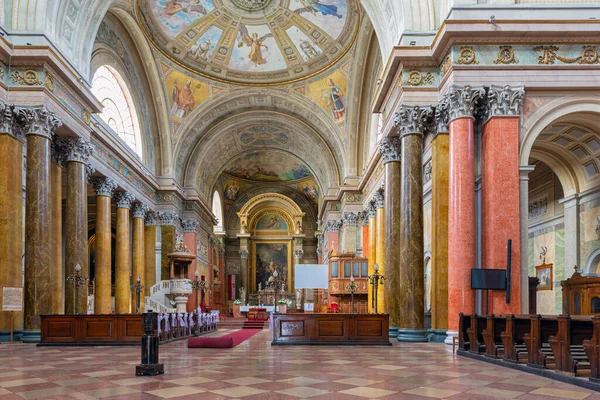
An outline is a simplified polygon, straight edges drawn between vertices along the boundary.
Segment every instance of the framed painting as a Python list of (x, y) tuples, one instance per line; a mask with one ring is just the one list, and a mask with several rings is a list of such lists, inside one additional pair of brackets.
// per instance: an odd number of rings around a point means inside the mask
[(552, 290), (552, 286), (553, 282), (552, 277), (552, 272), (553, 264), (543, 264), (535, 267), (536, 271), (536, 276), (539, 280), (539, 285), (537, 286), (537, 290)]
[(253, 282), (251, 287), (257, 292), (259, 283), (263, 290), (266, 286), (274, 271), (277, 271), (280, 277), (286, 281), (285, 291), (290, 293), (292, 289), (293, 266), (292, 261), (292, 245), (291, 241), (255, 241), (253, 244), (253, 261), (251, 278)]

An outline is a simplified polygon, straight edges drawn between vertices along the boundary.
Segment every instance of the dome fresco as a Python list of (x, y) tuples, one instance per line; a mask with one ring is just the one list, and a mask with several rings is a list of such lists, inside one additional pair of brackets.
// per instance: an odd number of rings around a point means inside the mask
[(356, 37), (359, 24), (359, 8), (355, 0), (138, 0), (136, 4), (138, 17), (145, 33), (151, 41), (164, 55), (184, 68), (202, 76), (225, 82), (248, 85), (283, 84), (307, 78), (321, 72), (337, 62), (350, 48)]

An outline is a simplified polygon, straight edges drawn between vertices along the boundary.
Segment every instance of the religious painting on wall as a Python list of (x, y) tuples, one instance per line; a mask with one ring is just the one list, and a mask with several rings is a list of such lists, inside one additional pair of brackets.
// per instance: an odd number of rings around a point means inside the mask
[(271, 151), (269, 152), (259, 152), (249, 153), (236, 160), (230, 167), (226, 168), (225, 173), (232, 176), (243, 179), (270, 182), (277, 182), (294, 180), (304, 178), (311, 175), (310, 170), (303, 164), (294, 158), (286, 154), (278, 152)]
[(236, 200), (240, 190), (241, 183), (234, 180), (230, 180), (225, 183), (224, 188), (224, 195), (226, 199), (232, 201)]
[(173, 71), (166, 77), (165, 81), (170, 107), (170, 115), (174, 117), (182, 119), (186, 117), (199, 105), (209, 98), (208, 86), (178, 71)]
[(256, 225), (256, 230), (288, 230), (289, 228), (286, 220), (279, 215), (275, 214), (266, 214), (260, 218)]
[(543, 264), (536, 267), (536, 276), (539, 280), (539, 285), (537, 286), (537, 290), (552, 290), (552, 270), (553, 264)]
[(315, 182), (311, 180), (299, 184), (299, 189), (305, 196), (308, 200), (313, 201), (317, 201), (319, 197), (319, 193), (318, 191), (316, 182)]
[(333, 119), (337, 122), (341, 122), (345, 120), (346, 111), (346, 106), (347, 78), (339, 69), (331, 74), (309, 85), (309, 98), (330, 114)]
[(289, 286), (291, 279), (290, 263), (291, 259), (290, 242), (259, 242), (254, 244), (255, 270), (255, 289), (258, 289), (258, 284), (263, 289), (268, 288), (270, 283), (273, 279), (273, 272), (277, 271), (280, 278), (286, 282), (285, 290), (288, 292), (291, 290)]

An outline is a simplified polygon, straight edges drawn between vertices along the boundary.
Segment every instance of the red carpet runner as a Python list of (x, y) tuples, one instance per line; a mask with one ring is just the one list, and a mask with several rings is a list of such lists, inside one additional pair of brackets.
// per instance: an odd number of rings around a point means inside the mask
[(194, 337), (188, 339), (188, 348), (230, 348), (236, 346), (258, 333), (262, 331), (262, 329), (242, 329), (225, 336), (213, 338)]

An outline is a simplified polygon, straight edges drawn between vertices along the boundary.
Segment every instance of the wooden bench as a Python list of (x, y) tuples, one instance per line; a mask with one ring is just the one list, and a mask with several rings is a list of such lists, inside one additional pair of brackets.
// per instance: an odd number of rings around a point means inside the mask
[(495, 316), (492, 314), (487, 316), (485, 329), (483, 329), (482, 334), (485, 345), (485, 356), (493, 358), (503, 358), (504, 351), (504, 347), (501, 336), (501, 332), (506, 329), (506, 319), (504, 318)]
[(593, 325), (589, 318), (565, 315), (561, 315), (557, 317), (558, 323), (558, 329), (557, 333), (549, 338), (549, 343), (555, 358), (555, 369), (562, 373), (574, 376), (583, 375), (589, 376), (590, 370), (590, 362), (583, 348), (584, 341), (593, 338)]
[(528, 315), (522, 316), (517, 316), (510, 314), (505, 316), (505, 328), (500, 335), (504, 347), (503, 358), (504, 361), (515, 363), (526, 363), (528, 355), (524, 339), (525, 334), (530, 332), (531, 321)]
[(468, 335), (470, 344), (469, 351), (475, 354), (479, 354), (486, 351), (484, 342), (483, 333), (484, 328), (487, 326), (487, 318), (483, 316), (479, 316), (473, 313), (470, 317), (470, 326), (467, 330)]

